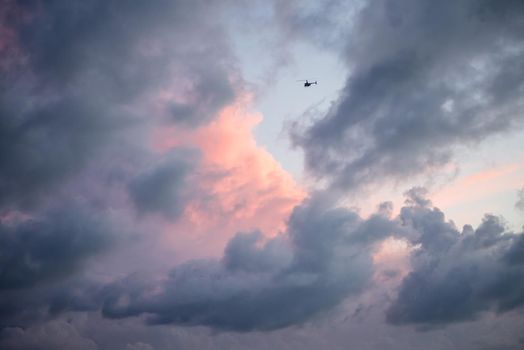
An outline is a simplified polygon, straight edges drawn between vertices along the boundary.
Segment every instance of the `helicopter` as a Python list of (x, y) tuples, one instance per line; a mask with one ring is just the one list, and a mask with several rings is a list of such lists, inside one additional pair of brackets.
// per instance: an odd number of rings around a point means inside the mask
[(310, 87), (312, 85), (316, 85), (318, 84), (317, 81), (310, 82), (307, 80), (298, 80), (296, 81), (304, 82), (304, 87)]

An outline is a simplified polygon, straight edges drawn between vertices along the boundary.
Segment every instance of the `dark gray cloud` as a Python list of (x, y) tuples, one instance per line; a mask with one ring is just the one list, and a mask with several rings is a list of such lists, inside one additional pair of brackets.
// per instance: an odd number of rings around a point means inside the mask
[(446, 324), (461, 321), (470, 321), (480, 317), (482, 312), (495, 311), (500, 313), (515, 309), (524, 303), (524, 266), (521, 258), (524, 233), (515, 234), (507, 231), (501, 218), (487, 214), (479, 227), (474, 230), (468, 225), (459, 233), (452, 222), (446, 222), (443, 212), (426, 204), (403, 208), (399, 218), (405, 223), (410, 222), (412, 227), (420, 234), (419, 238), (411, 240), (415, 244), (419, 244), (419, 249), (415, 250), (412, 256), (412, 272), (403, 280), (397, 297), (387, 312), (387, 319), (390, 323), (397, 324), (411, 323), (425, 325)]
[(181, 214), (190, 195), (188, 188), (189, 184), (188, 175), (194, 167), (195, 159), (197, 155), (190, 152), (177, 151), (176, 153), (166, 156), (162, 163), (150, 171), (140, 175), (130, 183), (129, 188), (130, 195), (138, 211), (143, 214), (154, 213), (161, 214), (167, 218), (176, 219)]
[(17, 350), (49, 350), (58, 349), (93, 350), (99, 349), (96, 343), (91, 339), (82, 335), (71, 323), (60, 320), (47, 323), (36, 329), (25, 329), (18, 327), (9, 327), (0, 331), (0, 344), (4, 349)]
[(89, 259), (109, 250), (115, 242), (116, 238), (112, 229), (106, 219), (90, 213), (86, 208), (71, 205), (67, 207), (56, 208), (21, 221), (8, 221), (0, 224), (0, 327), (11, 325), (23, 325), (30, 324), (67, 309), (83, 310), (87, 308), (96, 308), (92, 295), (96, 286), (79, 280), (83, 269)]
[[(31, 1), (5, 1), (0, 4), (0, 221), (0, 327), (31, 325), (69, 311), (99, 310), (104, 282), (91, 281), (92, 275), (84, 272), (84, 267), (91, 268), (90, 273), (96, 275), (90, 259), (111, 247), (113, 238), (104, 222), (118, 216), (120, 236), (133, 236), (132, 227), (135, 223), (127, 211), (127, 190), (131, 190), (131, 196), (140, 212), (175, 216), (179, 214), (189, 189), (185, 180), (194, 163), (193, 157), (168, 157), (162, 164), (151, 151), (150, 134), (156, 127), (177, 121), (169, 107), (175, 102), (191, 106), (196, 111), (182, 121), (185, 125), (194, 126), (210, 121), (214, 113), (234, 98), (240, 79), (235, 77), (235, 69), (224, 28), (220, 21), (221, 5), (202, 1), (139, 1), (123, 3), (116, 1), (35, 0)], [(113, 264), (103, 269), (109, 275), (119, 268)], [(66, 207), (67, 203), (79, 201), (90, 205)]]
[[(28, 281), (6, 275), (3, 279), (12, 285), (2, 290), (2, 325), (24, 325), (68, 312), (100, 310), (106, 319), (126, 319), (141, 316), (151, 325), (205, 326), (213, 329), (240, 332), (275, 330), (305, 323), (334, 309), (349, 297), (367, 292), (374, 272), (372, 255), (378, 243), (391, 236), (405, 240), (414, 248), (411, 254), (412, 271), (404, 279), (386, 314), (388, 322), (392, 324), (442, 325), (476, 319), (484, 312), (506, 312), (521, 307), (524, 302), (523, 233), (515, 234), (507, 231), (501, 218), (487, 214), (481, 225), (475, 229), (466, 224), (461, 233), (426, 197), (424, 188), (414, 188), (406, 192), (406, 203), (397, 217), (390, 218), (391, 204), (382, 205), (377, 213), (364, 220), (350, 210), (333, 206), (320, 197), (312, 199), (295, 208), (285, 234), (267, 239), (258, 231), (237, 234), (227, 245), (221, 259), (191, 260), (176, 267), (166, 276), (135, 274), (108, 284), (72, 278), (72, 271), (79, 268), (84, 260), (99, 251), (99, 244), (78, 245), (87, 251), (76, 252), (78, 239), (63, 238), (53, 258), (39, 255), (39, 249), (24, 248), (31, 260), (13, 260)], [(37, 273), (31, 261), (39, 261)], [(84, 237), (98, 237), (95, 231)], [(20, 252), (12, 256), (22, 257)]]
[[(372, 273), (371, 250), (366, 242), (352, 239), (352, 235), (366, 235), (364, 231), (375, 227), (348, 210), (324, 207), (325, 203), (320, 203), (313, 201), (296, 208), (291, 217), (287, 235), (263, 241), (259, 232), (239, 234), (229, 242), (222, 260), (192, 261), (178, 267), (172, 271), (158, 292), (155, 284), (133, 279), (124, 281), (109, 288), (102, 312), (106, 317), (119, 318), (148, 314), (148, 322), (152, 324), (172, 324), (190, 326), (203, 325), (218, 329), (239, 331), (272, 330), (302, 323), (334, 307), (347, 297), (361, 291), (366, 285)], [(394, 225), (390, 223), (390, 231)]]
[(390, 237), (406, 240), (414, 249), (411, 257), (412, 271), (401, 283), (398, 294), (387, 311), (387, 322), (394, 324), (409, 323), (423, 325), (445, 324), (476, 319), (484, 311), (506, 312), (519, 307), (524, 303), (524, 267), (522, 263), (523, 233), (515, 234), (506, 230), (501, 218), (486, 214), (481, 225), (475, 229), (468, 225), (460, 232), (452, 221), (447, 221), (443, 212), (432, 206), (424, 188), (414, 188), (406, 192), (406, 203), (396, 218), (390, 218), (383, 205), (378, 213), (365, 220), (347, 209), (333, 207), (318, 197), (294, 209), (286, 235), (264, 241), (260, 232), (238, 234), (228, 244), (221, 260), (191, 261), (175, 268), (164, 282), (146, 281), (136, 275), (107, 287), (104, 296), (103, 314), (110, 318), (123, 318), (147, 314), (149, 324), (170, 324), (190, 326), (202, 325), (217, 329), (238, 331), (273, 330), (303, 323), (335, 307), (348, 297), (365, 291), (374, 270), (371, 258), (376, 243)]
[[(9, 327), (14, 327), (27, 328), (43, 324), (67, 312), (72, 311), (80, 312), (95, 311), (99, 309), (99, 303), (97, 297), (100, 293), (100, 283), (87, 282), (82, 276), (82, 272), (80, 269), (70, 270), (70, 274), (61, 276), (61, 279), (49, 281), (29, 288), (23, 288), (0, 291), (1, 300), (0, 303), (0, 331)], [(6, 335), (1, 333), (0, 338)]]
[[(77, 96), (62, 99), (36, 108), (32, 108), (26, 113), (7, 103), (1, 107), (0, 124), (0, 164), (0, 206), (7, 206), (20, 205), (28, 206), (47, 189), (66, 179), (68, 175), (77, 173), (80, 168), (105, 142), (114, 125), (108, 120), (98, 117), (105, 112), (97, 106)], [(112, 117), (106, 114), (107, 119)]]
[[(32, 206), (52, 189), (77, 174), (102, 153), (107, 153), (127, 142), (133, 145), (132, 149), (148, 147), (143, 142), (145, 132), (162, 118), (162, 112), (153, 118), (150, 111), (159, 106), (155, 100), (167, 90), (175, 90), (196, 110), (183, 121), (188, 125), (196, 125), (209, 121), (214, 112), (233, 99), (235, 92), (230, 76), (235, 71), (223, 29), (215, 17), (221, 7), (202, 1), (188, 2), (162, 0), (121, 4), (115, 1), (73, 1), (53, 0), (49, 1), (9, 1), (1, 5), (2, 31), (10, 34), (2, 39), (0, 89), (0, 207)], [(173, 120), (169, 108), (170, 101), (164, 101), (164, 122)]]
[(24, 288), (28, 288), (57, 279), (67, 275), (76, 270), (85, 259), (107, 248), (112, 240), (111, 231), (97, 219), (89, 217), (77, 210), (63, 208), (59, 211), (54, 211), (40, 217), (32, 218), (17, 224), (0, 224), (0, 264), (1, 268), (0, 277), (0, 290)]
[[(221, 8), (205, 1), (190, 2), (158, 0), (145, 2), (139, 1), (123, 5), (117, 1), (73, 1), (53, 0), (44, 2), (39, 1), (17, 2), (17, 11), (27, 16), (11, 16), (11, 21), (22, 50), (28, 54), (31, 68), (40, 80), (40, 84), (70, 88), (83, 81), (85, 85), (93, 84), (114, 96), (120, 96), (126, 100), (170, 78), (189, 79), (200, 79), (204, 88), (208, 74), (219, 75), (231, 68), (228, 64), (230, 56), (222, 28), (214, 17)], [(209, 31), (213, 31), (213, 40), (204, 40)], [(170, 76), (175, 67), (180, 70), (176, 76)]]
[(347, 36), (344, 56), (350, 69), (350, 74), (337, 100), (325, 116), (292, 131), (293, 142), (305, 150), (306, 167), (315, 176), (328, 179), (335, 187), (352, 188), (379, 179), (400, 180), (404, 177), (443, 165), (451, 159), (456, 146), (475, 144), (494, 134), (508, 131), (522, 123), (524, 56), (521, 40), (524, 30), (524, 7), (520, 1), (401, 1), (382, 0), (367, 3), (356, 17), (353, 30)]
[(508, 251), (505, 256), (505, 260), (511, 264), (524, 264), (524, 235), (521, 235), (512, 246)]

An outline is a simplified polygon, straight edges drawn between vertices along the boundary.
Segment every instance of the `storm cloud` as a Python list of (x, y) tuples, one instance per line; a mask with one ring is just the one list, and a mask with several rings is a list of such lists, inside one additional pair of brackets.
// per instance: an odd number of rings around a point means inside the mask
[(524, 30), (524, 7), (520, 1), (393, 1), (369, 1), (358, 13), (344, 49), (343, 57), (350, 71), (344, 87), (328, 112), (310, 124), (298, 123), (292, 133), (294, 143), (304, 149), (306, 167), (315, 177), (328, 179), (333, 186), (340, 189), (351, 189), (387, 178), (391, 181), (400, 180), (408, 176), (436, 169), (450, 161), (457, 146), (473, 146), (492, 135), (507, 132), (523, 124), (524, 55), (521, 40)]
[[(461, 231), (427, 198), (425, 188), (414, 188), (406, 192), (407, 199), (398, 216), (390, 217), (391, 205), (382, 204), (376, 213), (365, 219), (348, 209), (331, 205), (322, 198), (313, 198), (296, 207), (289, 220), (286, 233), (268, 239), (259, 231), (239, 233), (228, 242), (221, 259), (190, 260), (175, 267), (166, 276), (134, 274), (107, 284), (68, 277), (82, 266), (82, 261), (99, 252), (106, 244), (107, 236), (99, 236), (99, 225), (89, 225), (85, 237), (81, 226), (58, 225), (55, 231), (41, 225), (46, 244), (41, 245), (46, 253), (40, 254), (40, 245), (27, 245), (25, 253), (15, 252), (9, 264), (16, 267), (2, 277), (3, 294), (8, 302), (2, 306), (4, 325), (23, 324), (26, 319), (43, 319), (66, 312), (99, 310), (106, 319), (126, 319), (140, 316), (150, 325), (206, 326), (212, 329), (237, 332), (270, 331), (304, 324), (330, 312), (349, 298), (365, 294), (374, 283), (372, 278), (377, 270), (372, 257), (382, 242), (389, 237), (405, 241), (410, 246), (411, 270), (403, 279), (384, 316), (390, 324), (444, 325), (474, 320), (487, 312), (503, 313), (520, 308), (523, 304), (524, 268), (522, 263), (524, 234), (507, 231), (501, 218), (488, 214), (476, 229), (467, 224)], [(74, 234), (61, 239), (53, 255), (47, 255), (47, 246), (55, 244), (53, 232), (59, 237), (68, 230)], [(28, 222), (18, 228), (21, 233), (31, 226)], [(80, 244), (84, 238), (91, 243)], [(23, 255), (30, 258), (23, 260), (18, 259)]]
[(108, 318), (124, 318), (146, 314), (148, 324), (171, 324), (189, 326), (204, 325), (215, 329), (236, 331), (271, 330), (302, 324), (334, 308), (347, 298), (365, 292), (375, 269), (371, 257), (378, 243), (389, 237), (405, 240), (413, 249), (411, 255), (412, 270), (401, 282), (398, 294), (389, 307), (386, 314), (387, 321), (393, 324), (409, 323), (422, 325), (443, 324), (474, 320), (483, 312), (506, 312), (519, 307), (523, 304), (524, 271), (521, 259), (523, 233), (508, 232), (499, 218), (488, 214), (475, 230), (467, 224), (460, 233), (452, 221), (447, 221), (443, 212), (433, 206), (422, 188), (415, 188), (407, 192), (406, 204), (396, 218), (388, 218), (382, 210), (367, 219), (360, 218), (356, 213), (343, 208), (327, 207), (324, 201), (311, 200), (294, 209), (286, 235), (264, 240), (261, 232), (239, 233), (229, 242), (220, 261), (214, 260), (191, 261), (177, 267), (161, 282), (152, 283), (133, 276), (107, 287), (103, 313)]
[[(199, 103), (200, 108), (182, 118), (175, 112), (175, 119), (181, 118), (189, 125), (198, 125), (210, 120), (217, 110), (233, 99), (236, 91), (229, 77), (234, 71), (227, 43), (223, 39), (220, 25), (213, 19), (211, 5), (201, 2), (153, 1), (122, 4), (112, 1), (8, 1), (1, 6), (2, 32), (9, 34), (2, 38), (2, 59), (0, 83), (0, 207), (33, 206), (53, 189), (81, 171), (101, 154), (107, 154), (127, 143), (135, 151), (146, 147), (144, 130), (158, 124), (173, 122), (171, 107), (174, 103)], [(202, 40), (208, 31), (214, 31), (214, 41)], [(155, 118), (148, 116), (154, 108), (157, 112)], [(188, 44), (179, 46), (180, 39)]]
[[(79, 310), (84, 309), (91, 299), (89, 295), (93, 290), (88, 283), (78, 279), (89, 260), (110, 250), (116, 242), (117, 238), (112, 227), (106, 219), (98, 217), (89, 210), (75, 205), (59, 207), (19, 221), (15, 219), (9, 221), (3, 220), (0, 226), (0, 298), (0, 328), (14, 324), (27, 325), (69, 308)], [(76, 305), (65, 307), (70, 303)]]
[(162, 292), (154, 294), (155, 284), (138, 282), (133, 278), (125, 280), (109, 289), (110, 293), (104, 304), (103, 313), (106, 317), (117, 318), (136, 316), (147, 312), (149, 324), (173, 324), (189, 326), (203, 325), (218, 329), (240, 331), (271, 330), (302, 323), (319, 314), (334, 307), (347, 297), (362, 290), (368, 282), (372, 272), (370, 249), (360, 249), (363, 244), (350, 244), (350, 237), (366, 224), (355, 213), (342, 209), (322, 208), (321, 203), (308, 203), (295, 209), (290, 219), (288, 234), (264, 241), (260, 232), (238, 234), (228, 244), (222, 260), (208, 260), (192, 261), (175, 268), (161, 285)]
[[(184, 181), (193, 163), (188, 159), (163, 157), (152, 150), (150, 138), (156, 128), (174, 124), (171, 106), (176, 103), (197, 105), (199, 109), (186, 118), (185, 124), (193, 127), (210, 122), (218, 110), (235, 98), (238, 89), (233, 79), (235, 68), (222, 25), (215, 16), (221, 7), (202, 1), (138, 1), (123, 4), (117, 1), (38, 1), (4, 1), (0, 6), (0, 238), (0, 292), (2, 299), (0, 314), (2, 325), (25, 325), (68, 310), (84, 311), (98, 308), (97, 290), (102, 284), (90, 280), (82, 273), (93, 257), (115, 247), (115, 231), (119, 238), (132, 236), (132, 217), (125, 199), (130, 195), (132, 204), (141, 213), (156, 213), (177, 217), (185, 204)], [(113, 220), (120, 222), (118, 230), (113, 230), (105, 224)]]
[(399, 219), (416, 229), (420, 236), (411, 242), (420, 246), (412, 255), (412, 272), (402, 281), (397, 298), (387, 312), (387, 320), (394, 324), (440, 325), (463, 321), (471, 321), (480, 317), (483, 312), (503, 313), (521, 306), (524, 302), (524, 267), (522, 259), (524, 232), (514, 233), (506, 229), (502, 218), (492, 215), (486, 214), (481, 224), (475, 229), (467, 224), (460, 233), (453, 223), (445, 220), (443, 213), (429, 203), (403, 208)]
[(1, 243), (0, 264), (2, 268), (0, 276), (0, 290), (23, 288), (29, 288), (45, 282), (65, 276), (76, 270), (85, 259), (106, 249), (112, 240), (110, 230), (96, 219), (79, 215), (80, 211), (64, 209), (52, 212), (40, 218), (35, 218), (12, 225), (2, 223), (0, 227), (0, 239)]

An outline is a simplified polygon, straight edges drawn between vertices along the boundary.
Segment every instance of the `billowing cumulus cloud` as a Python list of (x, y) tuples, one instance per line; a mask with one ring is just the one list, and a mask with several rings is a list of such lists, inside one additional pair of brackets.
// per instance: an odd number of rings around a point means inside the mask
[(351, 71), (338, 99), (324, 116), (292, 132), (294, 142), (305, 150), (306, 166), (314, 176), (328, 179), (335, 187), (353, 189), (364, 184), (387, 178), (391, 181), (437, 168), (451, 161), (456, 146), (473, 145), (492, 135), (509, 131), (522, 124), (524, 53), (520, 39), (524, 32), (524, 9), (520, 1), (384, 1), (368, 2), (355, 17), (354, 29), (347, 34), (343, 57)]
[(148, 322), (154, 324), (204, 325), (219, 329), (241, 331), (270, 330), (302, 323), (314, 316), (335, 306), (348, 296), (362, 290), (371, 276), (372, 264), (369, 249), (361, 249), (367, 244), (352, 244), (352, 235), (365, 235), (366, 225), (355, 213), (341, 209), (324, 209), (322, 203), (308, 203), (295, 209), (290, 219), (287, 235), (263, 241), (263, 236), (258, 232), (238, 234), (229, 242), (221, 261), (211, 260), (192, 261), (173, 269), (160, 288), (131, 279), (116, 285), (104, 305), (103, 312), (105, 316), (117, 318), (149, 314)]
[(347, 209), (327, 207), (325, 201), (313, 200), (296, 208), (290, 218), (287, 234), (264, 241), (260, 232), (238, 234), (228, 243), (221, 261), (209, 260), (191, 261), (172, 270), (160, 287), (132, 278), (108, 288), (110, 297), (104, 303), (103, 314), (108, 317), (118, 318), (148, 314), (148, 322), (154, 324), (203, 325), (218, 329), (239, 331), (270, 330), (300, 324), (335, 307), (348, 297), (362, 292), (369, 283), (374, 270), (372, 255), (377, 243), (388, 237), (404, 240), (413, 247), (411, 272), (402, 280), (398, 294), (386, 313), (389, 323), (442, 324), (476, 319), (482, 311), (506, 312), (523, 304), (524, 271), (521, 259), (523, 235), (507, 232), (498, 217), (486, 215), (481, 225), (475, 230), (469, 225), (460, 233), (451, 221), (446, 221), (444, 214), (426, 198), (424, 188), (414, 188), (406, 193), (407, 200), (398, 217), (389, 219), (382, 211), (365, 220)]
[(412, 243), (419, 243), (419, 248), (414, 251), (412, 257), (412, 272), (402, 281), (397, 298), (390, 307), (387, 313), (387, 320), (393, 324), (414, 323), (430, 325), (477, 319), (482, 312), (495, 311), (499, 313), (505, 312), (521, 306), (524, 302), (524, 266), (521, 259), (524, 233), (516, 234), (507, 230), (501, 218), (486, 214), (480, 226), (474, 229), (467, 224), (460, 233), (452, 222), (446, 222), (443, 213), (426, 202), (412, 207), (403, 208), (399, 218), (404, 222), (409, 222), (420, 234), (420, 238)]
[(361, 292), (369, 281), (373, 271), (371, 256), (374, 244), (392, 236), (406, 241), (415, 248), (412, 254), (412, 271), (402, 281), (399, 293), (387, 312), (388, 321), (395, 324), (403, 323), (440, 324), (474, 319), (483, 311), (509, 311), (521, 305), (524, 274), (521, 262), (522, 234), (507, 232), (498, 217), (488, 215), (476, 230), (467, 225), (461, 233), (426, 197), (424, 188), (414, 188), (406, 193), (408, 198), (398, 217), (390, 219), (382, 211), (366, 220), (346, 209), (325, 207), (326, 203), (312, 201), (297, 207), (290, 218), (287, 235), (263, 241), (260, 232), (238, 234), (228, 243), (221, 261), (205, 260), (189, 262), (173, 270), (156, 293), (157, 287), (143, 288), (147, 283), (131, 280), (112, 287), (111, 296), (104, 305), (104, 315), (117, 318), (148, 314), (150, 324), (204, 325), (219, 329), (243, 331), (256, 330), (269, 330), (302, 323), (321, 313), (331, 309), (350, 295)]
[[(392, 324), (409, 323), (423, 325), (443, 324), (474, 320), (484, 312), (504, 313), (521, 307), (524, 271), (521, 259), (524, 234), (508, 233), (499, 217), (487, 214), (481, 225), (475, 229), (468, 225), (460, 232), (451, 221), (447, 221), (443, 212), (433, 206), (420, 187), (406, 192), (407, 200), (399, 215), (391, 218), (391, 204), (382, 204), (378, 212), (366, 219), (347, 209), (333, 206), (321, 198), (312, 199), (295, 208), (289, 220), (286, 234), (267, 239), (259, 232), (239, 233), (228, 242), (221, 259), (191, 260), (175, 267), (165, 276), (148, 276), (133, 274), (108, 284), (74, 281), (45, 286), (35, 290), (19, 289), (3, 313), (7, 320), (24, 323), (23, 316), (29, 314), (33, 320), (72, 311), (100, 310), (106, 319), (127, 319), (141, 316), (150, 325), (206, 326), (213, 329), (245, 332), (257, 330), (269, 331), (307, 323), (339, 306), (348, 298), (361, 296), (375, 283), (372, 279), (376, 268), (373, 255), (388, 236), (405, 241), (411, 248), (411, 270), (401, 282), (398, 295), (391, 300), (385, 318)], [(395, 271), (394, 265), (388, 270)]]
[(306, 195), (304, 191), (276, 160), (273, 156), (257, 143), (253, 135), (253, 129), (262, 121), (262, 116), (249, 110), (250, 98), (244, 97), (227, 107), (209, 124), (197, 127), (191, 132), (177, 128), (160, 128), (155, 139), (156, 148), (163, 153), (186, 147), (200, 151), (199, 162), (188, 177), (188, 186), (183, 192), (191, 192), (185, 206), (185, 215), (181, 216), (172, 230), (176, 232), (191, 232), (190, 236), (205, 240), (206, 249), (210, 248), (216, 255), (221, 253), (227, 240), (238, 231), (248, 231), (259, 230), (268, 235), (275, 235), (285, 230), (285, 223), (294, 207), (300, 203)]

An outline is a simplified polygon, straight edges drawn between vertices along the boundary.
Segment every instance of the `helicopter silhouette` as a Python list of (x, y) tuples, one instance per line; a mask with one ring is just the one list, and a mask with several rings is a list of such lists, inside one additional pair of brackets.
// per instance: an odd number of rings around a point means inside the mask
[(317, 81), (309, 82), (308, 80), (296, 80), (301, 82), (303, 81), (304, 83), (304, 87), (310, 87), (312, 85), (316, 85), (318, 84)]

